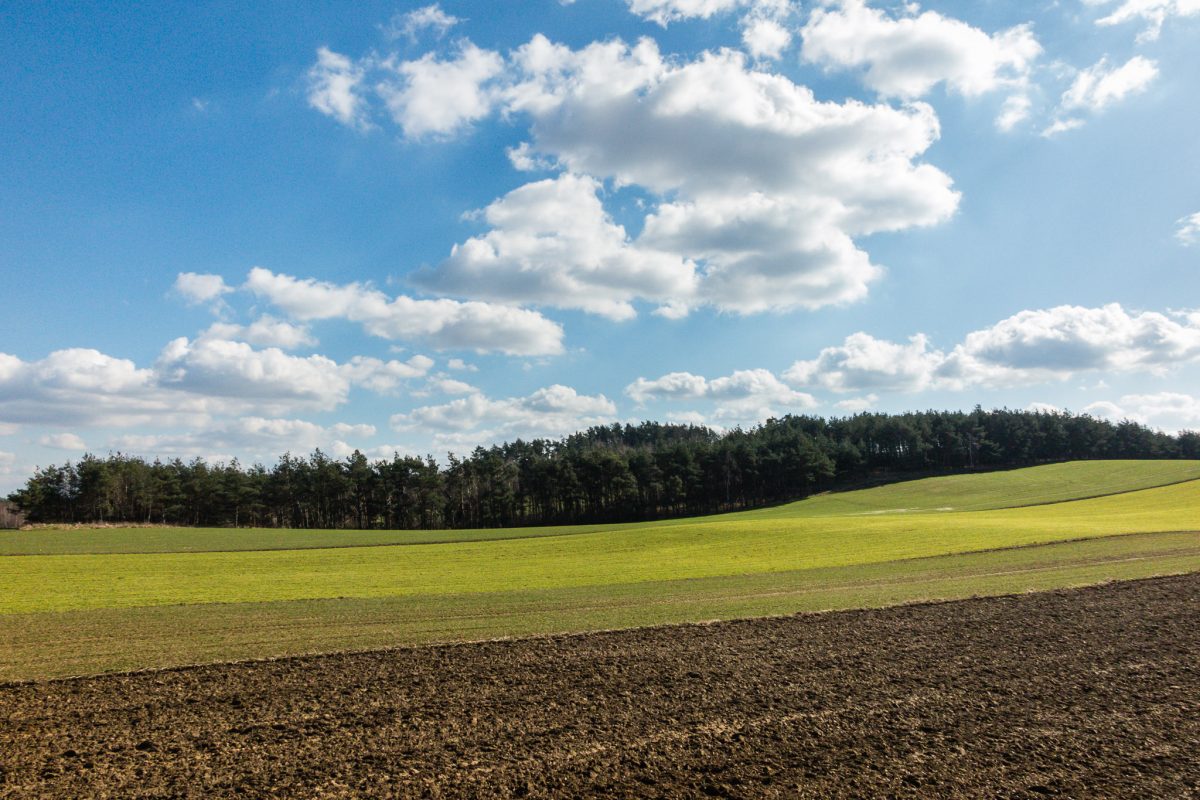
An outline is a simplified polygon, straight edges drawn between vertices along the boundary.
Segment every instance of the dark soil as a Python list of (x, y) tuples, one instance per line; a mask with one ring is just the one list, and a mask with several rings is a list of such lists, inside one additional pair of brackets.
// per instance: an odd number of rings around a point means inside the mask
[(261, 662), (0, 687), (0, 797), (408, 797), (1075, 797), (1200, 798), (1200, 574), (1050, 593), (878, 610)]

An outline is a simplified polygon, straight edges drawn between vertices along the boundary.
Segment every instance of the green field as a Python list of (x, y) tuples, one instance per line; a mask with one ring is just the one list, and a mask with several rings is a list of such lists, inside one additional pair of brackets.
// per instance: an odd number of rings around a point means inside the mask
[(864, 490), (822, 494), (800, 501), (765, 509), (708, 517), (641, 523), (473, 530), (395, 531), (163, 528), (46, 528), (22, 532), (0, 531), (0, 555), (201, 552), (299, 549), (469, 542), (580, 535), (599, 532), (729, 523), (768, 519), (783, 520), (806, 517), (892, 514), (950, 510), (961, 511), (984, 510), (1037, 505), (1116, 494), (1200, 479), (1200, 461), (1092, 461), (1049, 465), (1011, 471), (913, 480)]
[(0, 536), (0, 650), (0, 681), (251, 657), (844, 608), (1021, 591), (1200, 570), (1200, 462), (1082, 462), (987, 474), (930, 479), (817, 497), (772, 509), (671, 522), (497, 531), (372, 532), (151, 529), (34, 531)]

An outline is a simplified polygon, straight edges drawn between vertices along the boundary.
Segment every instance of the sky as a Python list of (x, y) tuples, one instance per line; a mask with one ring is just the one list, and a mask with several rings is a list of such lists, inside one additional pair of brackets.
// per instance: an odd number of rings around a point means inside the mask
[(1200, 427), (1200, 8), (1196, 0), (878, 3), (771, 0), (445, 0), (439, 4), (381, 2), (88, 4), (11, 2), (0, 13), (0, 103), (0, 493), (20, 486), (35, 467), (106, 453), (271, 463), (283, 452), (437, 456), (521, 437), (559, 437), (592, 425), (648, 419), (734, 428), (790, 413), (840, 416), (866, 411), (990, 408), (1062, 409), (1175, 430)]

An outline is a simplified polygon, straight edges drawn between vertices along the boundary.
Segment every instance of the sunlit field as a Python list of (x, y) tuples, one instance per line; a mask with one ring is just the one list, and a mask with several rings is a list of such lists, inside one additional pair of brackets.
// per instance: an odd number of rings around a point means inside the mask
[(861, 607), (1068, 586), (1200, 569), (1200, 465), (1195, 462), (1081, 462), (990, 474), (930, 479), (828, 495), (770, 509), (668, 522), (513, 530), (405, 532), (149, 529), (30, 531), (0, 536), (0, 633), (13, 644), (0, 655), (0, 677), (12, 679), (323, 651)]

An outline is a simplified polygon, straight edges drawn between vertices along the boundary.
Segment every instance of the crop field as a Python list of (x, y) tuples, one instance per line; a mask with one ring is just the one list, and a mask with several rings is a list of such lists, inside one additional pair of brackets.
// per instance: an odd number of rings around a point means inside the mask
[(634, 797), (1039, 796), (1193, 796), (1200, 784), (1194, 748), (1200, 737), (1200, 462), (1086, 462), (898, 483), (737, 514), (634, 524), (476, 531), (304, 531), (155, 528), (35, 530), (0, 534), (0, 754), (0, 796)]
[(1200, 782), (1200, 576), (1193, 574), (1085, 588), (938, 604), (283, 660), (0, 686), (0, 795), (9, 798), (42, 797), (650, 797), (830, 798), (835, 797), (1194, 797)]
[(711, 517), (623, 525), (472, 531), (313, 531), (164, 529), (38, 530), (0, 535), (0, 680), (21, 680), (242, 659), (852, 608), (1028, 591), (1200, 570), (1200, 462), (1161, 462), (1081, 462), (986, 474), (936, 478), (822, 496), (775, 508)]

